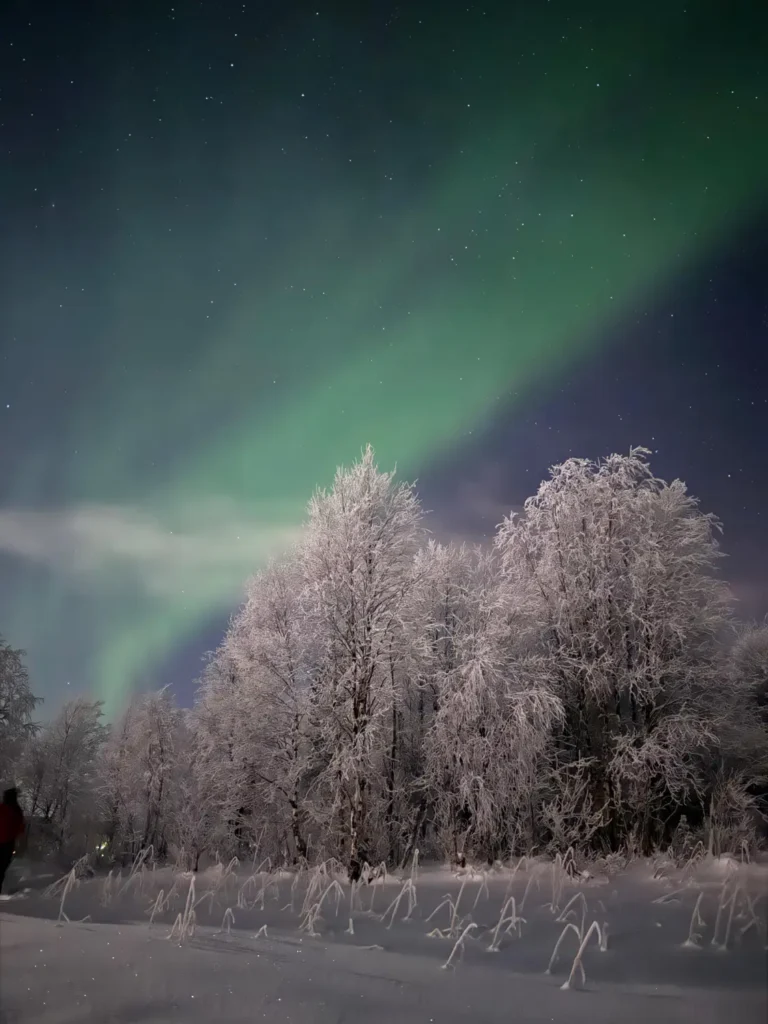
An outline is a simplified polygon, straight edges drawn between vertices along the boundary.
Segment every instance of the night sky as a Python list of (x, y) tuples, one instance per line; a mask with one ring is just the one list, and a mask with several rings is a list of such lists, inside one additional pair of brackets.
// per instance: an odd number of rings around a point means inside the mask
[(488, 3), (359, 2), (303, 5), (281, 0), (4, 2), (0, 23), (0, 632), (27, 651), (34, 687), (51, 710), (66, 696), (89, 689), (115, 710), (133, 687), (172, 683), (187, 702), (204, 652), (214, 646), (250, 572), (294, 538), (311, 491), (371, 442), (382, 466), (416, 479), (436, 534), (479, 540), (533, 491), (554, 461), (649, 446), (658, 475), (681, 478), (724, 523), (725, 567), (746, 618), (768, 612), (768, 17), (763, 4), (688, 0), (624, 4), (564, 0)]

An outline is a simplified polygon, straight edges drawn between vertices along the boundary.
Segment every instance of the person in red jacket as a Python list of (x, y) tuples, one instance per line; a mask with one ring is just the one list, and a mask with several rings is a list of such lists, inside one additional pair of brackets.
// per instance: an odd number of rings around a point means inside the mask
[(24, 817), (18, 802), (18, 796), (16, 788), (9, 788), (3, 793), (2, 804), (0, 804), (0, 894), (2, 891), (2, 887), (6, 872), (11, 863), (17, 842), (24, 833), (25, 829)]

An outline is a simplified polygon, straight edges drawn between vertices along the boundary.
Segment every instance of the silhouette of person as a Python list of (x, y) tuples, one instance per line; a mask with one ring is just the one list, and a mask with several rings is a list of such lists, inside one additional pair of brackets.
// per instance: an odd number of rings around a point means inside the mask
[(18, 839), (24, 834), (25, 828), (24, 816), (18, 802), (18, 795), (15, 787), (4, 790), (2, 801), (0, 805), (0, 893), (2, 893), (2, 887), (6, 872), (12, 861)]

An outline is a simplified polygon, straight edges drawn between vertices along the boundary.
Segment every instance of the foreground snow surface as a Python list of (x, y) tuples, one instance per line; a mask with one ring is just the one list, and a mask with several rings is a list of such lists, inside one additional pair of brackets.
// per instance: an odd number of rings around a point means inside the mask
[[(86, 880), (66, 894), (60, 924), (61, 897), (44, 897), (31, 878), (17, 880), (27, 891), (0, 905), (0, 1023), (72, 1024), (89, 1021), (119, 1024), (279, 1022), (326, 1024), (452, 1024), (459, 1021), (663, 1024), (675, 1022), (761, 1024), (766, 1021), (765, 871), (710, 865), (695, 873), (655, 878), (646, 864), (619, 876), (577, 881), (560, 876), (550, 864), (531, 864), (523, 870), (457, 878), (444, 871), (423, 871), (415, 880), (416, 903), (408, 921), (408, 893), (385, 921), (380, 917), (402, 889), (403, 878), (363, 887), (353, 896), (350, 932), (350, 885), (329, 889), (311, 930), (301, 930), (301, 911), (313, 876), (219, 869), (196, 876), (190, 901), (191, 877), (164, 870), (138, 872), (131, 881)], [(591, 941), (584, 954), (585, 983), (562, 990), (579, 943), (570, 929), (551, 974), (545, 973), (556, 942), (568, 921), (584, 934), (593, 920), (608, 925), (605, 951)], [(497, 952), (489, 952), (502, 908), (513, 895), (519, 924), (497, 934)], [(194, 932), (168, 938), (177, 916), (196, 902)], [(443, 969), (459, 934), (473, 924), (449, 968)], [(334, 880), (331, 873), (317, 880), (315, 902)], [(685, 945), (698, 901), (694, 942)], [(720, 948), (731, 916), (728, 947)], [(439, 906), (449, 894), (456, 908)], [(732, 915), (727, 898), (737, 892)]]

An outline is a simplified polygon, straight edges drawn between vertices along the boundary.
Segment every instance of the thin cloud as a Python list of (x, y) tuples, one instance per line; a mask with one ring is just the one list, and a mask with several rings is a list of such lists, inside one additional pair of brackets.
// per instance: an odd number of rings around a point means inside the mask
[(175, 593), (193, 586), (236, 591), (260, 563), (290, 547), (298, 538), (301, 529), (295, 525), (295, 516), (287, 516), (277, 509), (262, 509), (260, 515), (227, 501), (207, 501), (185, 510), (182, 527), (128, 506), (85, 505), (55, 510), (0, 509), (0, 553), (79, 578), (86, 584), (95, 577), (113, 573), (135, 580), (142, 589), (154, 594)]

